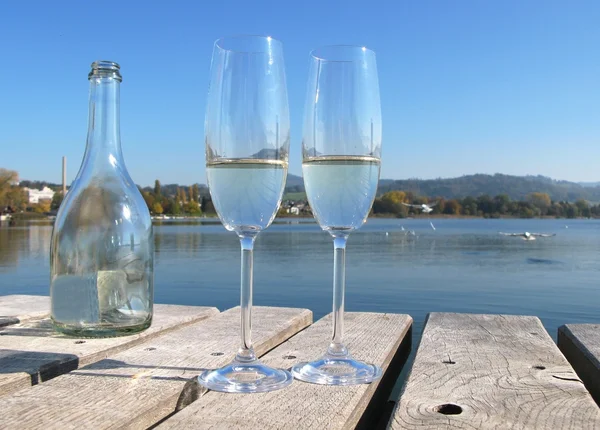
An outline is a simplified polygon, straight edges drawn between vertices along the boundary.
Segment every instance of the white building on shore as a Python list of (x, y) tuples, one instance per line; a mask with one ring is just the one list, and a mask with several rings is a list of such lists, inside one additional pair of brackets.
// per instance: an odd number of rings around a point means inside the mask
[(26, 188), (25, 189), (28, 193), (29, 199), (29, 203), (39, 203), (39, 201), (47, 199), (52, 200), (55, 193), (53, 190), (45, 186), (42, 190)]

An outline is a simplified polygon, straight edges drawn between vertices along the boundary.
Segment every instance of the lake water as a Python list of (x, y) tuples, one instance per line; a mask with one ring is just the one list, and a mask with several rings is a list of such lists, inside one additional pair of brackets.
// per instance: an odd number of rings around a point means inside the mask
[[(600, 322), (600, 220), (533, 220), (433, 219), (434, 231), (428, 218), (410, 219), (370, 219), (364, 227), (350, 236), (347, 251), (347, 275), (346, 310), (407, 313), (415, 319), (415, 335), (420, 335), (426, 314), (433, 311), (522, 314), (539, 316), (551, 335), (555, 337), (558, 326), (567, 323)], [(239, 304), (239, 241), (216, 222), (174, 222), (156, 223), (155, 302), (162, 303), (215, 306), (222, 310)], [(331, 311), (333, 242), (311, 219), (292, 220), (284, 219), (277, 222), (258, 237), (255, 249), (255, 281), (254, 304), (261, 305), (304, 307), (312, 310), (316, 320)], [(48, 252), (52, 226), (48, 222), (12, 225), (0, 224), (0, 294), (48, 294), (49, 268)], [(555, 237), (529, 241), (498, 235), (499, 231), (556, 233)], [(406, 235), (402, 228), (415, 231), (416, 236)]]

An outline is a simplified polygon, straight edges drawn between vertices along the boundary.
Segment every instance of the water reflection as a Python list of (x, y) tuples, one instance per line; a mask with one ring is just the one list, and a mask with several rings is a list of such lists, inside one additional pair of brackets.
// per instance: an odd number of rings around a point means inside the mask
[(18, 266), (20, 260), (47, 260), (49, 252), (52, 229), (52, 225), (48, 223), (25, 224), (21, 223), (13, 223), (9, 224), (3, 223), (0, 227), (0, 273), (7, 271)]

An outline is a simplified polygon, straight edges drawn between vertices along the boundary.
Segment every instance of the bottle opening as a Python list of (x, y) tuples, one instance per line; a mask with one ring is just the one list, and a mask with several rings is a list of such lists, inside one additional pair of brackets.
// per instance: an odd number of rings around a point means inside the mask
[(99, 60), (92, 63), (91, 67), (92, 69), (87, 77), (90, 79), (93, 77), (111, 77), (118, 80), (120, 82), (122, 81), (122, 77), (120, 73), (120, 65), (115, 62), (103, 60)]

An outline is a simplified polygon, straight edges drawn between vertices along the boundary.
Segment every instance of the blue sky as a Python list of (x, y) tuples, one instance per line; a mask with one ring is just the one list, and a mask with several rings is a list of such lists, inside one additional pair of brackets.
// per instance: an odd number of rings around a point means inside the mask
[(194, 1), (0, 1), (0, 167), (18, 170), (21, 178), (60, 182), (61, 156), (69, 157), (68, 182), (75, 178), (85, 147), (89, 65), (96, 59), (115, 60), (122, 65), (121, 118), (122, 143), (127, 166), (136, 183), (149, 186), (158, 177), (162, 183), (205, 183), (203, 128), (210, 62), (214, 40), (226, 34), (268, 34), (284, 42), (292, 130), (290, 173), (300, 174), (301, 123), (309, 50), (325, 44), (361, 44), (377, 51), (383, 115), (382, 178), (434, 178), (476, 173), (537, 174), (575, 181), (600, 181), (600, 1), (399, 1)]

